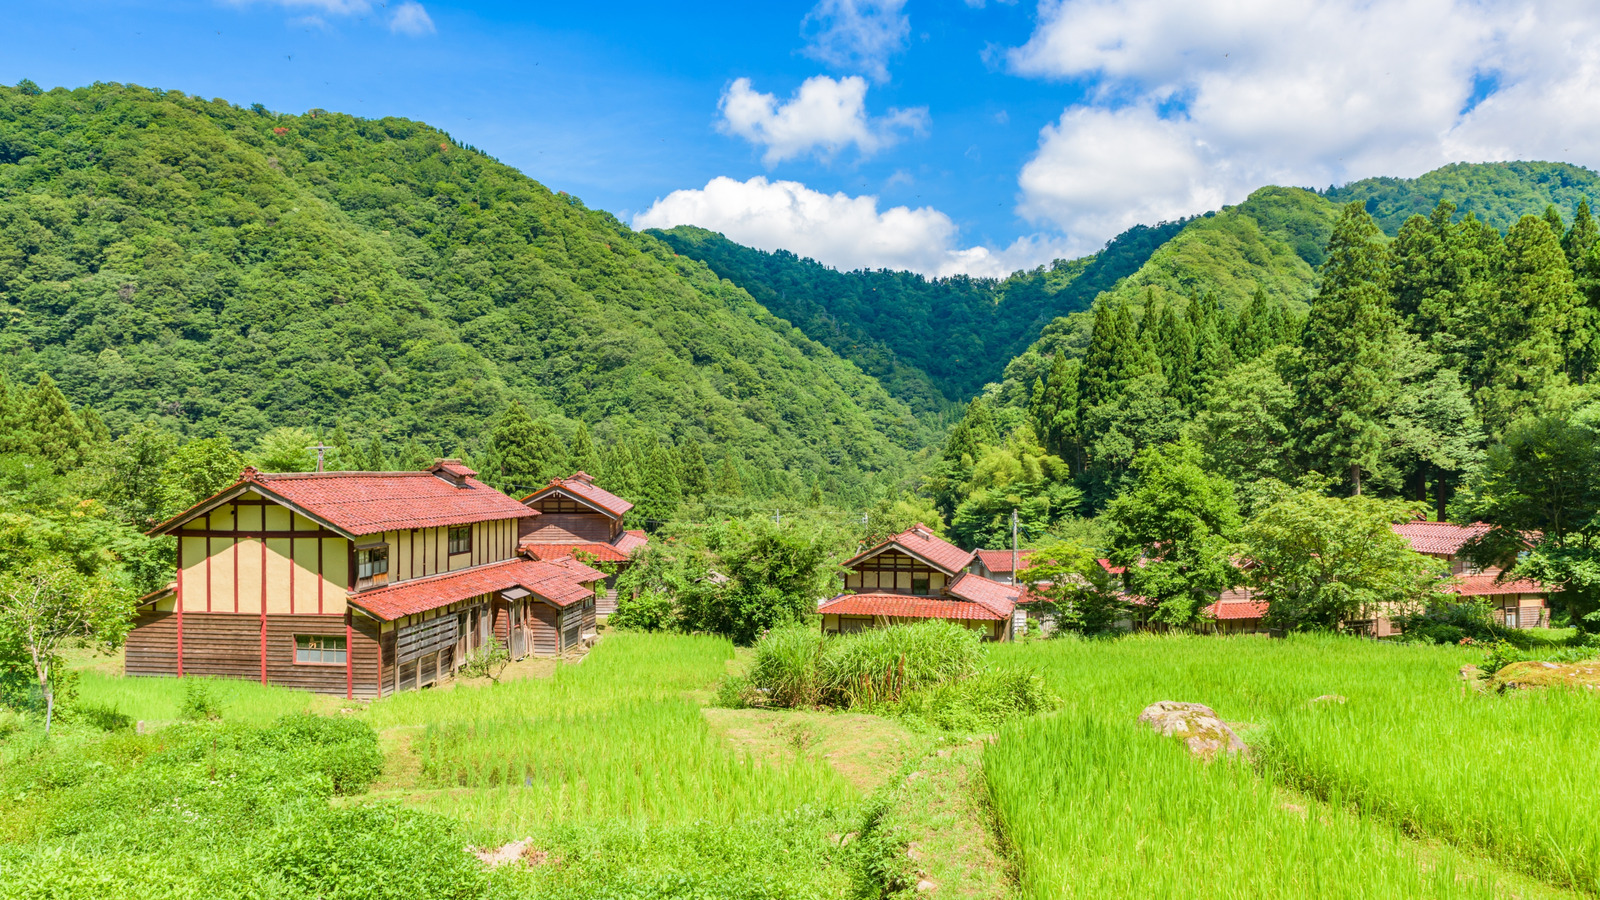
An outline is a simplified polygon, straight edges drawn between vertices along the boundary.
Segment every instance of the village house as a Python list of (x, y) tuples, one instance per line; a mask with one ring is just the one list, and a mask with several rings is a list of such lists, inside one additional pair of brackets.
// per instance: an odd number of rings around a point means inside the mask
[(837, 634), (937, 618), (953, 621), (982, 632), (985, 640), (1009, 641), (1013, 634), (1013, 619), (1021, 592), (1017, 587), (991, 580), (970, 571), (978, 557), (976, 551), (965, 551), (934, 535), (925, 525), (919, 524), (845, 561), (845, 592), (819, 605), (824, 633)]
[(1407, 540), (1414, 551), (1445, 561), (1455, 581), (1444, 588), (1462, 599), (1473, 598), (1487, 601), (1497, 622), (1507, 628), (1528, 629), (1549, 626), (1549, 589), (1541, 583), (1525, 579), (1502, 580), (1503, 570), (1497, 567), (1479, 567), (1462, 554), (1466, 544), (1491, 530), (1487, 523), (1475, 523), (1465, 526), (1421, 519), (1392, 526), (1393, 530)]
[(610, 571), (605, 580), (606, 590), (598, 600), (597, 612), (606, 616), (616, 611), (616, 577), (626, 568), (633, 553), (649, 541), (644, 531), (625, 529), (624, 518), (633, 504), (596, 486), (593, 476), (579, 470), (567, 479), (555, 478), (545, 487), (523, 498), (521, 502), (540, 514), (523, 520), (519, 528), (519, 545), (525, 554), (542, 561), (569, 558), (605, 564)]
[(162, 523), (150, 532), (177, 537), (176, 577), (170, 585), (140, 599), (126, 647), (126, 670), (129, 675), (238, 677), (354, 698), (371, 698), (425, 686), (450, 676), (493, 636), (516, 656), (557, 654), (581, 644), (594, 629), (594, 587), (605, 575), (573, 559), (545, 561), (520, 552), (519, 541), (527, 522), (541, 513), (475, 479), (476, 473), (454, 460), (440, 460), (424, 472), (333, 472), (266, 474), (247, 467), (236, 483)]

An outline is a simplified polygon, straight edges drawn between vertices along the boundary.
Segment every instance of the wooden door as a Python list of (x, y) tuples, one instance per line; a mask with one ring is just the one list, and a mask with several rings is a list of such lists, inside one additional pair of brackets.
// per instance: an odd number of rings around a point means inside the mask
[(519, 659), (526, 655), (526, 629), (524, 624), (525, 616), (525, 601), (516, 600), (511, 605), (510, 654), (513, 659)]

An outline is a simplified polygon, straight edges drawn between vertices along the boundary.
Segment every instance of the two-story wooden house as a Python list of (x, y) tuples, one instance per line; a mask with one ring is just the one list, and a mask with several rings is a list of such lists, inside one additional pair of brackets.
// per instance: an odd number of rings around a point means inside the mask
[(209, 675), (237, 677), (366, 699), (432, 683), (451, 674), (494, 634), (518, 656), (537, 651), (555, 653), (577, 644), (593, 623), (593, 585), (603, 574), (571, 560), (555, 563), (529, 559), (518, 550), (519, 525), (539, 513), (484, 484), (456, 460), (441, 460), (425, 472), (265, 473), (247, 467), (236, 483), (157, 526), (151, 533), (177, 537), (176, 577), (168, 587), (141, 598), (126, 645), (128, 675)]
[(844, 580), (845, 592), (821, 604), (822, 626), (825, 633), (850, 633), (868, 628), (908, 623), (931, 618), (949, 619), (982, 632), (986, 640), (1004, 641), (1012, 637), (1013, 617), (1021, 590), (969, 572), (978, 555), (973, 551), (964, 551), (933, 534), (926, 526), (919, 524), (842, 563), (848, 571)]
[(643, 531), (626, 529), (624, 519), (633, 504), (599, 487), (588, 473), (579, 470), (567, 479), (555, 478), (545, 487), (523, 498), (522, 502), (540, 514), (536, 517), (523, 520), (518, 534), (523, 553), (542, 560), (569, 558), (608, 564), (611, 573), (606, 579), (606, 590), (598, 600), (598, 613), (608, 615), (616, 610), (615, 578), (627, 566), (632, 554), (649, 541)]
[(1445, 589), (1462, 598), (1486, 598), (1497, 621), (1506, 627), (1524, 629), (1549, 626), (1549, 587), (1528, 579), (1507, 578), (1499, 567), (1478, 567), (1462, 553), (1466, 545), (1489, 531), (1491, 527), (1483, 522), (1465, 525), (1421, 519), (1392, 526), (1393, 530), (1407, 540), (1414, 551), (1445, 561), (1454, 580)]

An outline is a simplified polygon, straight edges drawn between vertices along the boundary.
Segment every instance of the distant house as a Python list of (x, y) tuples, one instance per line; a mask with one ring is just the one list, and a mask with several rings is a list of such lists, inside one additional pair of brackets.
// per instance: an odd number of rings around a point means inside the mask
[(1220, 592), (1216, 601), (1205, 607), (1203, 611), (1207, 622), (1203, 627), (1206, 631), (1219, 634), (1256, 634), (1269, 632), (1263, 623), (1268, 605), (1266, 601), (1255, 599), (1252, 591), (1247, 588), (1239, 587)]
[(572, 560), (541, 561), (518, 552), (521, 525), (539, 513), (475, 479), (476, 473), (454, 460), (441, 460), (424, 472), (266, 473), (247, 467), (234, 484), (159, 525), (151, 533), (177, 537), (176, 577), (169, 586), (140, 599), (126, 647), (126, 672), (131, 675), (210, 675), (245, 678), (350, 697), (371, 698), (431, 684), (450, 675), (494, 634), (518, 657), (536, 652), (554, 654), (578, 645), (594, 625), (594, 586), (604, 574)]
[(1013, 636), (1013, 618), (1021, 592), (1017, 587), (992, 580), (969, 571), (977, 559), (975, 551), (964, 551), (933, 534), (926, 526), (919, 524), (846, 561), (845, 592), (819, 605), (825, 633), (849, 633), (871, 628), (938, 618), (953, 621), (982, 632), (985, 640), (1004, 641)]
[(1393, 530), (1407, 540), (1414, 551), (1446, 561), (1455, 580), (1445, 589), (1463, 598), (1485, 598), (1490, 605), (1497, 621), (1506, 627), (1525, 629), (1549, 626), (1549, 587), (1538, 582), (1526, 579), (1503, 580), (1503, 570), (1497, 567), (1478, 567), (1462, 554), (1465, 545), (1489, 531), (1491, 526), (1481, 522), (1464, 526), (1446, 522), (1417, 520), (1392, 526)]
[(1028, 549), (1010, 550), (989, 550), (979, 549), (972, 570), (975, 574), (1003, 584), (1015, 584), (1018, 570), (1027, 568), (1033, 551)]
[(632, 554), (649, 541), (644, 531), (624, 529), (624, 518), (634, 504), (596, 486), (594, 477), (582, 470), (565, 479), (554, 479), (545, 487), (521, 499), (523, 503), (540, 514), (535, 518), (524, 520), (519, 530), (519, 545), (527, 555), (544, 560), (570, 558), (612, 564), (613, 573), (606, 577), (606, 591), (598, 602), (597, 613), (607, 615), (614, 613), (616, 605), (615, 578), (628, 564)]

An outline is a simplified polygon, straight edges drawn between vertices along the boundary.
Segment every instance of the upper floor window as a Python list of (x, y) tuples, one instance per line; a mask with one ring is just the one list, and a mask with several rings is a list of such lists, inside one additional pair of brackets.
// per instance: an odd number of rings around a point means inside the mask
[(913, 574), (911, 580), (911, 587), (912, 593), (916, 595), (925, 596), (930, 593), (930, 580), (929, 575), (925, 573)]
[(357, 574), (357, 589), (387, 583), (389, 567), (389, 549), (387, 545), (379, 545), (374, 547), (364, 548), (356, 550)]
[(448, 551), (451, 555), (472, 552), (472, 527), (468, 525), (450, 527), (448, 531)]

